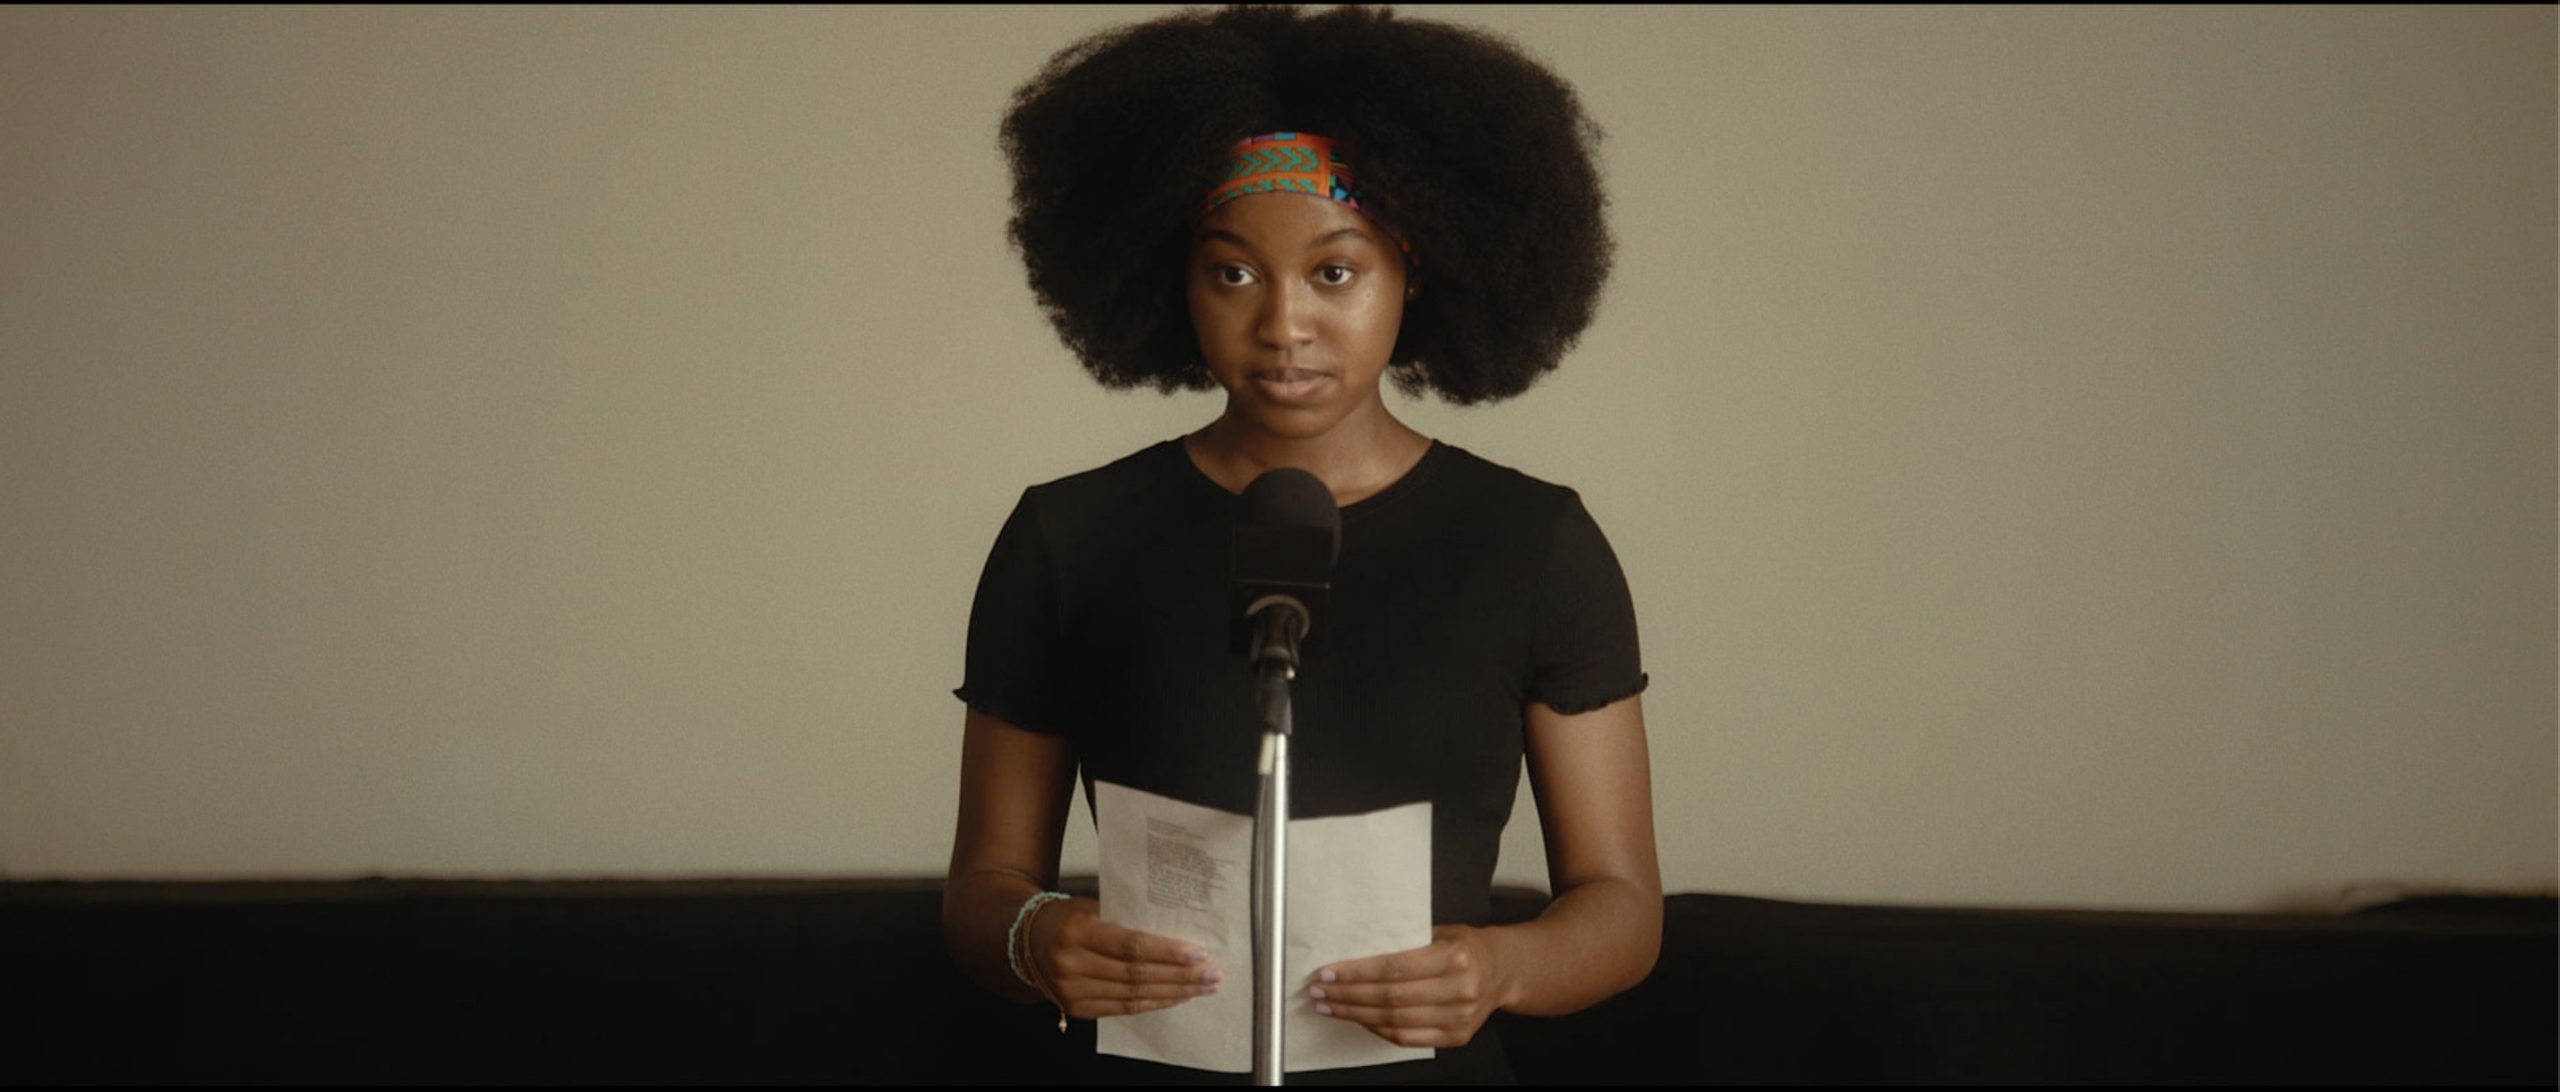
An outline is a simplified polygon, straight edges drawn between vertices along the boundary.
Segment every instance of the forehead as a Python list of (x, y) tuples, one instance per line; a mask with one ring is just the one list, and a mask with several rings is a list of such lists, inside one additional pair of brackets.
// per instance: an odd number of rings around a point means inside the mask
[(1279, 192), (1246, 196), (1225, 202), (1200, 221), (1194, 232), (1194, 247), (1223, 243), (1269, 254), (1285, 254), (1344, 244), (1384, 247), (1381, 231), (1362, 213), (1336, 201), (1315, 195)]

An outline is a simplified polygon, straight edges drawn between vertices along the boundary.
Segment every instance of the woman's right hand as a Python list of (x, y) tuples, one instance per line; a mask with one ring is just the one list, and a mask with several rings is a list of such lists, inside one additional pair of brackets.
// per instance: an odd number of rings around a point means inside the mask
[(1160, 1010), (1215, 991), (1223, 975), (1198, 945), (1101, 921), (1097, 900), (1072, 897), (1039, 908), (1030, 926), (1029, 954), (1039, 978), (1047, 984), (1055, 1002), (1071, 1018), (1086, 1020)]
[[(959, 812), (941, 909), (945, 943), (964, 973), (999, 996), (1029, 1002), (1040, 993), (1070, 1016), (1085, 1019), (1154, 1011), (1215, 991), (1221, 973), (1199, 945), (1102, 922), (1096, 899), (1074, 898), (1044, 901), (1023, 918), (1025, 901), (1057, 886), (1056, 867), (1078, 763), (1069, 741), (1016, 727), (972, 708), (966, 713)], [(1035, 988), (1021, 979), (1026, 973), (1043, 984)]]

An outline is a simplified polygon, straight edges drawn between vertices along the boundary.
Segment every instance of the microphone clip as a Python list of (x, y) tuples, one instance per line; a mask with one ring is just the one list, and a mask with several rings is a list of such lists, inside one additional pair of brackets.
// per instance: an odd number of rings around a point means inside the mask
[(1251, 624), (1250, 659), (1257, 669), (1276, 665), (1284, 679), (1293, 679), (1299, 662), (1300, 644), (1311, 627), (1311, 618), (1306, 606), (1294, 597), (1284, 594), (1267, 594), (1249, 604), (1245, 612)]

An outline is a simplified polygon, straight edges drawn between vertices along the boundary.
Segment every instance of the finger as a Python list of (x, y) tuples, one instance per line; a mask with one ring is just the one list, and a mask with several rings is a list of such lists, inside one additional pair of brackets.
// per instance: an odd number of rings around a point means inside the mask
[(1443, 1004), (1384, 1006), (1330, 1000), (1315, 1002), (1317, 1013), (1378, 1028), (1419, 1028), (1443, 1026), (1464, 1022), (1473, 1010), (1472, 1006), (1456, 1002)]
[(1462, 1046), (1471, 1040), (1475, 1027), (1470, 1009), (1460, 1006), (1444, 1006), (1392, 1009), (1319, 1005), (1319, 1013), (1359, 1024), (1383, 1039), (1401, 1046)]
[(1468, 1029), (1434, 1027), (1430, 1028), (1369, 1028), (1372, 1033), (1393, 1044), (1405, 1047), (1453, 1048), (1466, 1046), (1471, 1040), (1472, 1032)]
[(1163, 1010), (1184, 1003), (1189, 997), (1168, 999), (1133, 999), (1095, 1000), (1078, 1003), (1071, 1002), (1065, 1006), (1069, 1015), (1077, 1019), (1096, 1019), (1107, 1016), (1123, 1016)]
[(1089, 1020), (1112, 1016), (1135, 1015), (1174, 1007), (1192, 999), (1187, 997), (1140, 999), (1136, 998), (1087, 998), (1081, 999), (1062, 997), (1058, 1000), (1061, 1007), (1071, 1018)]
[(1216, 991), (1214, 986), (1182, 987), (1155, 987), (1132, 992), (1131, 988), (1107, 984), (1063, 985), (1057, 987), (1053, 996), (1058, 1006), (1075, 1016), (1087, 1019), (1152, 1011), (1173, 1006), (1205, 996)]
[(1180, 1000), (1216, 992), (1220, 984), (1214, 979), (1167, 982), (1132, 983), (1118, 978), (1068, 975), (1054, 980), (1053, 989), (1063, 998), (1094, 1000)]
[(1415, 981), (1440, 977), (1465, 967), (1463, 951), (1454, 945), (1435, 942), (1432, 946), (1345, 962), (1321, 969), (1313, 978), (1313, 984), (1358, 984)]
[(1469, 977), (1445, 977), (1417, 982), (1315, 985), (1309, 987), (1309, 998), (1319, 1006), (1348, 1007), (1358, 1010), (1392, 1011), (1445, 1006), (1471, 1007), (1480, 999), (1477, 983)]
[(1069, 924), (1060, 936), (1063, 942), (1130, 963), (1149, 963), (1179, 966), (1200, 966), (1209, 964), (1207, 949), (1195, 943), (1139, 931), (1102, 921), (1097, 917), (1088, 917)]
[(1222, 976), (1222, 969), (1213, 964), (1133, 962), (1106, 952), (1076, 948), (1065, 948), (1054, 954), (1051, 964), (1063, 972), (1135, 984), (1166, 982), (1218, 981)]
[(1160, 986), (1213, 986), (1224, 978), (1222, 970), (1214, 965), (1182, 963), (1132, 962), (1107, 953), (1084, 949), (1068, 948), (1053, 954), (1050, 966), (1058, 979), (1082, 979), (1134, 988)]

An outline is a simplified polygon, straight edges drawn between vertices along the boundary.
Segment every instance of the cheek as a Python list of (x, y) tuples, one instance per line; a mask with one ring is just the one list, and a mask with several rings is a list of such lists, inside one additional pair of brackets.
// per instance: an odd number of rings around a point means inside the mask
[(1205, 348), (1231, 335), (1234, 323), (1209, 293), (1194, 283), (1186, 293), (1187, 314), (1196, 339)]
[(1377, 344), (1381, 353), (1391, 351), (1400, 331), (1405, 310), (1399, 289), (1388, 294), (1362, 315), (1361, 336), (1364, 342)]
[(1240, 316), (1237, 309), (1205, 293), (1195, 291), (1189, 295), (1188, 308), (1194, 345), (1214, 381), (1226, 387), (1237, 372), (1248, 366), (1253, 350), (1253, 336), (1249, 319)]
[(1187, 313), (1195, 328), (1203, 328), (1208, 318), (1207, 298), (1202, 286), (1195, 280), (1186, 280), (1184, 294)]

